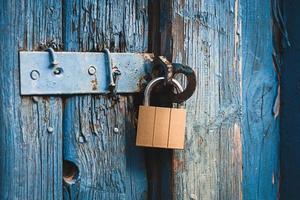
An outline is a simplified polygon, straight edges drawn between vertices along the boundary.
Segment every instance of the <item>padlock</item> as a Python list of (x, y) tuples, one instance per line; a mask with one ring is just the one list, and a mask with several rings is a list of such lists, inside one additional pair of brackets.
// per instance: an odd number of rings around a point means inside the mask
[[(145, 90), (144, 105), (139, 107), (138, 121), (136, 143), (137, 146), (152, 147), (162, 148), (179, 149), (183, 149), (184, 147), (185, 130), (186, 118), (186, 111), (182, 106), (178, 108), (172, 108), (149, 106), (150, 97), (150, 93), (153, 87), (159, 82), (164, 80), (164, 77), (159, 77), (149, 82)], [(183, 92), (183, 89), (179, 82), (175, 79), (172, 79), (172, 83), (179, 92)]]

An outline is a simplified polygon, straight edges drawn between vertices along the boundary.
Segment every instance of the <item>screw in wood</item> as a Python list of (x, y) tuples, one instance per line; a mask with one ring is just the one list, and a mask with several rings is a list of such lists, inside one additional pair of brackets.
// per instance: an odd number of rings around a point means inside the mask
[(115, 132), (113, 133), (118, 133), (119, 131), (120, 130), (116, 127), (114, 127), (113, 131)]
[(53, 127), (48, 127), (47, 129), (48, 133), (53, 133), (54, 130)]

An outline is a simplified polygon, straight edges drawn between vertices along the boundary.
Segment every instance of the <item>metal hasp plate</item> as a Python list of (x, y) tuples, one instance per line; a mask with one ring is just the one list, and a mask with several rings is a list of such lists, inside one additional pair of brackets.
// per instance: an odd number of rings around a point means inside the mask
[[(61, 69), (61, 73), (57, 74), (53, 72), (50, 61), (49, 52), (36, 52), (20, 51), (20, 75), (21, 95), (25, 95), (78, 94), (86, 94), (109, 93), (109, 69), (107, 55), (103, 53), (81, 52), (55, 52), (56, 60), (60, 63), (56, 66)], [(153, 54), (143, 53), (112, 53), (110, 54), (113, 66), (118, 68), (121, 74), (118, 78), (116, 90), (117, 93), (132, 93), (140, 91), (140, 83), (144, 76), (150, 73), (153, 63)]]

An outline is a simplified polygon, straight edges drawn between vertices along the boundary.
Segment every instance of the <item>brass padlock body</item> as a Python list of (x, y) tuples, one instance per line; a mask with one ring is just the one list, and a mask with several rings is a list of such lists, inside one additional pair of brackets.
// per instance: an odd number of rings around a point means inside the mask
[[(184, 145), (186, 118), (186, 110), (183, 108), (171, 108), (161, 107), (149, 106), (149, 97), (150, 91), (154, 84), (159, 81), (165, 79), (161, 76), (160, 78), (154, 79), (152, 83), (150, 82), (145, 91), (145, 100), (144, 105), (139, 107), (138, 124), (137, 131), (136, 146), (154, 147), (161, 148), (180, 149), (184, 149)], [(178, 90), (182, 91), (183, 90), (179, 82), (174, 79), (173, 82)]]

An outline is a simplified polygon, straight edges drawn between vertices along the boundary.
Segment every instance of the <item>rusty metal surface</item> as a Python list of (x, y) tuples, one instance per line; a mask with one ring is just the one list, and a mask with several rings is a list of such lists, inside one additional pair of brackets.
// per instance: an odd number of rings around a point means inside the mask
[[(21, 94), (24, 95), (39, 95), (78, 94), (86, 94), (109, 93), (109, 76), (107, 60), (104, 53), (70, 52), (55, 52), (56, 59), (58, 63), (57, 68), (61, 69), (61, 73), (56, 73), (55, 69), (51, 65), (51, 60), (48, 52), (32, 52), (20, 51), (20, 80)], [(112, 67), (117, 68), (121, 73), (118, 79), (117, 93), (132, 93), (140, 91), (140, 80), (145, 76), (151, 72), (153, 56), (153, 54), (123, 53), (111, 53), (111, 57), (113, 65)]]
[(196, 81), (196, 76), (195, 72), (191, 67), (177, 63), (173, 63), (172, 65), (173, 67), (174, 75), (178, 74), (182, 74), (186, 76), (187, 81), (187, 85), (185, 89), (185, 90), (177, 94), (173, 94), (172, 97), (172, 101), (177, 103), (181, 103), (185, 101), (191, 97), (196, 89), (197, 82)]
[(159, 56), (155, 59), (154, 63), (155, 63), (153, 68), (152, 75), (156, 75), (156, 77), (164, 76), (165, 78), (165, 84), (173, 85), (172, 84), (172, 80), (175, 75), (179, 74), (183, 74), (186, 78), (187, 84), (184, 90), (185, 91), (183, 91), (179, 93), (175, 93), (171, 92), (171, 101), (175, 103), (182, 103), (189, 99), (193, 94), (195, 92), (197, 83), (195, 71), (190, 67), (189, 66), (178, 63), (172, 63), (169, 61), (163, 56)]

